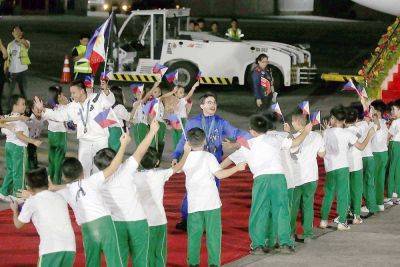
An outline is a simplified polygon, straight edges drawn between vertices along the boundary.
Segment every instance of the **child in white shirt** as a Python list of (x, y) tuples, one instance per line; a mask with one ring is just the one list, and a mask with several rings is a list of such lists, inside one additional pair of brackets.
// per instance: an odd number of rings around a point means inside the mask
[[(30, 118), (26, 123), (28, 127), (29, 131), (29, 137), (33, 139), (39, 139), (42, 131), (44, 127), (44, 120), (39, 112), (33, 107), (33, 103), (29, 100), (28, 103), (27, 113), (30, 117), (28, 118)], [(27, 146), (28, 164), (28, 170), (32, 170), (38, 168), (37, 150), (36, 146), (30, 143), (29, 142)]]
[(391, 113), (393, 120), (389, 129), (389, 140), (391, 141), (390, 150), (389, 161), (390, 159), (389, 168), (388, 187), (387, 194), (388, 198), (392, 199), (391, 203), (399, 204), (398, 199), (394, 198), (394, 194), (400, 194), (400, 100), (396, 100), (393, 104), (391, 109)]
[(372, 137), (374, 133), (374, 128), (370, 129), (363, 143), (358, 142), (358, 137), (347, 130), (343, 129), (346, 117), (346, 109), (342, 106), (336, 106), (331, 111), (330, 124), (331, 128), (326, 129), (323, 136), (326, 152), (324, 159), (326, 174), (326, 179), (324, 187), (325, 195), (322, 203), (320, 228), (326, 228), (328, 223), (328, 217), (335, 194), (337, 198), (337, 212), (339, 215), (339, 219), (338, 230), (349, 230), (350, 228), (347, 224), (347, 213), (349, 202), (349, 166), (348, 155), (350, 147), (354, 146), (362, 150)]
[(206, 136), (202, 129), (195, 127), (187, 132), (187, 138), (192, 150), (189, 154), (182, 169), (185, 173), (186, 177), (186, 185), (188, 204), (188, 219), (187, 223), (188, 243), (188, 265), (192, 265), (196, 266), (200, 265), (200, 259), (201, 241), (204, 230), (206, 231), (208, 262), (208, 266), (220, 266), (221, 244), (222, 229), (221, 224), (221, 202), (215, 181), (215, 177), (222, 179), (230, 176), (237, 172), (245, 169), (245, 164), (241, 164), (229, 169), (222, 169), (214, 155), (204, 150), (206, 142)]
[[(252, 203), (249, 221), (249, 232), (251, 240), (251, 254), (260, 254), (269, 253), (273, 248), (268, 246), (275, 245), (276, 238), (275, 231), (278, 235), (279, 245), (283, 248), (279, 251), (283, 253), (290, 253), (294, 252), (294, 243), (290, 236), (290, 221), (287, 184), (284, 173), (285, 170), (281, 151), (287, 149), (298, 146), (304, 139), (310, 131), (312, 126), (308, 125), (304, 130), (297, 138), (293, 139), (285, 137), (275, 131), (271, 131), (273, 128), (273, 122), (269, 119), (261, 115), (255, 115), (250, 118), (250, 134), (255, 137), (247, 141), (249, 149), (242, 147), (224, 160), (221, 166), (224, 167), (234, 163), (246, 162), (249, 166), (254, 178), (252, 193)], [(268, 241), (273, 238), (273, 242)]]
[(28, 191), (24, 193), (30, 195), (26, 200), (22, 207), (21, 212), (18, 211), (18, 206), (17, 202), (12, 202), (10, 206), (13, 212), (14, 225), (19, 229), (31, 221), (34, 225), (40, 237), (38, 266), (42, 267), (72, 267), (74, 262), (76, 248), (75, 241), (75, 236), (72, 228), (67, 204), (63, 198), (58, 194), (48, 190), (48, 178), (46, 168), (40, 168), (27, 173), (27, 185)]

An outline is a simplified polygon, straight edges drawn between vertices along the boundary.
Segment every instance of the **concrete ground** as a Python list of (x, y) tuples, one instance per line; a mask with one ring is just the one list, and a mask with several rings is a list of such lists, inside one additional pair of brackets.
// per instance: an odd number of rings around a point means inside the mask
[(224, 266), (229, 267), (245, 266), (252, 267), (264, 266), (285, 267), (293, 266), (300, 267), (305, 266), (309, 267), (314, 266), (381, 266), (399, 266), (400, 262), (400, 226), (399, 222), (400, 214), (400, 207), (395, 206), (365, 220), (362, 225), (351, 226), (351, 230), (344, 232), (336, 231), (336, 228), (330, 227), (324, 230), (320, 229), (314, 229), (318, 238), (307, 244), (296, 243), (296, 253), (292, 255), (278, 255), (254, 256), (250, 255)]

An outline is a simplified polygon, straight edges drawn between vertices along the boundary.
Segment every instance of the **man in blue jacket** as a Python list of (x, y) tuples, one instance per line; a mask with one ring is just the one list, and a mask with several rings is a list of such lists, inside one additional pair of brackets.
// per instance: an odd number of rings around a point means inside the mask
[[(211, 93), (205, 93), (200, 99), (200, 108), (202, 109), (202, 113), (188, 120), (185, 127), (185, 132), (186, 132), (193, 128), (197, 127), (203, 129), (206, 135), (206, 149), (216, 157), (219, 162), (222, 162), (223, 152), (223, 141), (226, 139), (236, 140), (240, 135), (247, 139), (251, 138), (250, 134), (233, 126), (227, 121), (215, 114), (217, 110), (217, 96)], [(186, 222), (188, 213), (187, 210), (187, 197), (185, 194), (181, 208), (182, 221), (176, 225), (176, 229), (186, 230)], [(173, 158), (172, 165), (176, 164), (183, 153), (183, 148), (186, 141), (183, 134), (175, 150), (172, 155)], [(219, 180), (216, 179), (217, 186), (219, 187)]]

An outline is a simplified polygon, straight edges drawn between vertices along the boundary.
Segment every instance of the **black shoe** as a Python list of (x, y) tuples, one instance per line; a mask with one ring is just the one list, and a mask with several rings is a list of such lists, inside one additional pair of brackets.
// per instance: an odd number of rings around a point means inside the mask
[(370, 212), (369, 213), (365, 215), (361, 215), (361, 217), (360, 215), (361, 219), (365, 219), (370, 217), (374, 215), (376, 213)]
[(182, 221), (178, 222), (175, 227), (176, 229), (184, 231), (187, 231), (187, 220), (183, 220), (182, 218)]
[(265, 253), (263, 248), (261, 247), (257, 247), (255, 248), (250, 250), (250, 254), (255, 255), (264, 255)]
[(295, 253), (295, 247), (293, 246), (289, 246), (285, 245), (281, 247), (280, 252), (280, 253), (285, 254), (291, 254)]
[(196, 265), (189, 265), (189, 267), (199, 267), (201, 265), (198, 264), (194, 264)]
[(304, 243), (304, 239), (300, 238), (296, 235), (295, 234), (294, 240), (295, 238), (295, 242), (302, 243)]
[(268, 246), (264, 246), (262, 249), (265, 254), (272, 253), (273, 250), (269, 247)]

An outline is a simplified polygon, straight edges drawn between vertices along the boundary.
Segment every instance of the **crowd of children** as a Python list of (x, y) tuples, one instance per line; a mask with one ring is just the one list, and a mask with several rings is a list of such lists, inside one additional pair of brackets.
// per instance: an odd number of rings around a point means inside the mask
[[(199, 266), (202, 235), (206, 231), (208, 266), (220, 266), (222, 228), (221, 219), (221, 202), (217, 180), (226, 178), (249, 167), (254, 179), (249, 224), (252, 254), (262, 254), (274, 252), (295, 253), (295, 240), (307, 243), (315, 238), (313, 230), (314, 212), (314, 197), (319, 177), (317, 157), (323, 158), (326, 172), (320, 227), (327, 228), (332, 202), (336, 197), (338, 217), (334, 220), (338, 230), (350, 230), (349, 222), (360, 225), (364, 218), (384, 210), (385, 205), (399, 204), (397, 197), (400, 190), (400, 100), (387, 105), (379, 99), (369, 103), (364, 99), (358, 104), (333, 107), (322, 128), (313, 131), (313, 124), (301, 111), (291, 115), (291, 126), (286, 123), (281, 126), (273, 112), (250, 116), (247, 140), (237, 140), (237, 150), (223, 160), (209, 152), (209, 128), (196, 126), (181, 132), (192, 104), (190, 99), (198, 85), (197, 82), (186, 96), (184, 89), (177, 87), (164, 95), (158, 82), (146, 93), (141, 90), (134, 92), (134, 101), (131, 113), (126, 109), (122, 88), (115, 86), (108, 88), (107, 80), (103, 77), (99, 93), (85, 86), (83, 81), (74, 81), (70, 87), (71, 99), (67, 99), (59, 86), (50, 87), (47, 103), (35, 96), (29, 117), (24, 116), (27, 102), (21, 95), (11, 97), (12, 109), (10, 115), (0, 120), (1, 131), (6, 135), (5, 151), (6, 172), (0, 192), (0, 198), (11, 202), (14, 224), (18, 228), (32, 221), (40, 237), (39, 254), (39, 266), (72, 266), (75, 258), (76, 245), (67, 206), (71, 207), (82, 232), (86, 266), (100, 266), (103, 253), (108, 266), (127, 266), (130, 256), (134, 266), (167, 266), (167, 219), (163, 204), (164, 186), (173, 174), (182, 171), (186, 175), (188, 248), (186, 258), (189, 266)], [(174, 147), (183, 140), (185, 144), (177, 163), (168, 169), (159, 169), (167, 124), (173, 128)], [(35, 149), (43, 144), (39, 139), (46, 120), (48, 125), (49, 168), (38, 167)], [(79, 143), (78, 159), (66, 156), (67, 132), (75, 129)], [(123, 160), (132, 135), (138, 148), (127, 160)], [(296, 232), (299, 209), (302, 217), (303, 236), (299, 237)], [(169, 97), (175, 97), (174, 105), (170, 107)], [(180, 127), (173, 127), (176, 117)]]

